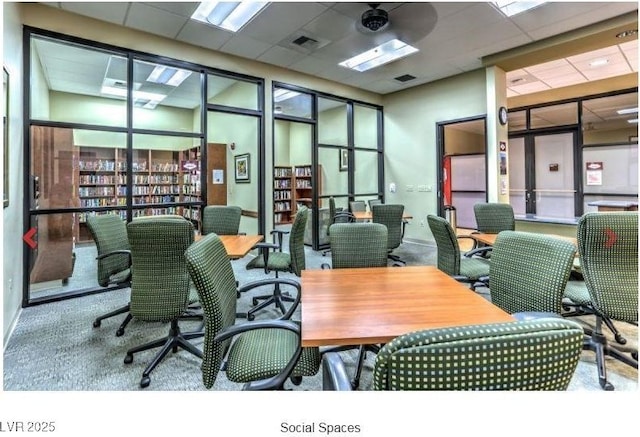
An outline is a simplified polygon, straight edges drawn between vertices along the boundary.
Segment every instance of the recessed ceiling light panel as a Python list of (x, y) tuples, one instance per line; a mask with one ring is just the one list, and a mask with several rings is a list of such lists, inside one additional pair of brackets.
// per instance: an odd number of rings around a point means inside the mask
[(397, 39), (394, 39), (372, 49), (359, 54), (338, 64), (338, 65), (361, 72), (383, 65), (414, 53), (418, 51), (418, 49)]
[(500, 10), (505, 16), (510, 17), (529, 10), (539, 6), (547, 2), (539, 0), (529, 1), (525, 1), (506, 0), (502, 1), (495, 1), (491, 2), (494, 6)]
[(233, 32), (237, 32), (261, 11), (269, 2), (265, 2), (242, 1), (240, 2), (202, 2), (192, 15), (191, 19), (225, 29)]

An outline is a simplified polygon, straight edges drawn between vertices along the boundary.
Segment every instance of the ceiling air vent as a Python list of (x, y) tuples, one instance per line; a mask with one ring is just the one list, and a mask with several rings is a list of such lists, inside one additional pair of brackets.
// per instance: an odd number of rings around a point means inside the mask
[(412, 75), (408, 74), (406, 74), (393, 78), (396, 80), (403, 83), (411, 80), (416, 79), (416, 77)]
[(318, 41), (312, 38), (302, 35), (292, 41), (292, 43), (305, 48), (311, 50), (318, 44)]
[(279, 46), (295, 50), (302, 53), (309, 54), (325, 46), (330, 43), (330, 41), (313, 35), (308, 32), (300, 33), (302, 32), (297, 32), (289, 36), (279, 43)]

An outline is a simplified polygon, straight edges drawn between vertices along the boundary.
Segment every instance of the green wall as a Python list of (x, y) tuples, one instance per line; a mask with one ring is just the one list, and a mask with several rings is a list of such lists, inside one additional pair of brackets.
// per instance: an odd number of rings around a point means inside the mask
[[(388, 95), (384, 97), (385, 180), (386, 202), (404, 204), (406, 212), (414, 216), (411, 224), (406, 228), (405, 239), (423, 242), (433, 242), (433, 238), (426, 224), (426, 215), (437, 213), (437, 172), (436, 123), (484, 115), (486, 111), (486, 87), (484, 70), (478, 70)], [(420, 192), (416, 189), (418, 185), (427, 185), (432, 191)], [(389, 192), (389, 183), (396, 183), (397, 193)], [(414, 191), (407, 191), (407, 185), (414, 185)]]

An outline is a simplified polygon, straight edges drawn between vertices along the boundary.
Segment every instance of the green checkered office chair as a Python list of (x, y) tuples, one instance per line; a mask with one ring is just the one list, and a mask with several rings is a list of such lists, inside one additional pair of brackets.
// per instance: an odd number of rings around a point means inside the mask
[(147, 322), (171, 322), (168, 336), (127, 350), (124, 361), (127, 365), (132, 362), (134, 354), (154, 348), (162, 347), (143, 372), (139, 387), (144, 388), (150, 384), (150, 374), (169, 352), (177, 352), (179, 347), (200, 358), (203, 353), (187, 340), (203, 336), (202, 331), (182, 333), (177, 321), (187, 310), (190, 299), (190, 280), (185, 257), (185, 251), (194, 241), (194, 229), (191, 222), (183, 219), (167, 218), (149, 218), (130, 222), (127, 226), (128, 237), (132, 255), (131, 314), (136, 319)]
[[(330, 232), (331, 226), (335, 223), (348, 223), (355, 222), (355, 217), (349, 211), (345, 211), (341, 208), (336, 208), (334, 198), (330, 196), (329, 201), (329, 209), (330, 221), (329, 226), (327, 230), (327, 236), (330, 237)], [(331, 248), (323, 251), (322, 254), (324, 256), (331, 252)]]
[(206, 388), (212, 388), (224, 359), (227, 378), (232, 382), (245, 383), (246, 390), (265, 390), (282, 389), (288, 377), (299, 385), (301, 377), (314, 375), (319, 371), (320, 359), (318, 348), (301, 348), (299, 324), (289, 320), (300, 302), (300, 284), (290, 279), (278, 278), (253, 282), (242, 287), (239, 291), (244, 292), (256, 287), (278, 283), (295, 288), (297, 293), (294, 303), (284, 315), (276, 320), (263, 320), (235, 325), (236, 316), (237, 288), (233, 271), (225, 250), (218, 236), (213, 234), (205, 237), (188, 248), (185, 254), (190, 275), (196, 286), (205, 315), (205, 332), (202, 368), (203, 381)]
[(578, 248), (587, 295), (577, 287), (568, 288), (566, 294), (573, 302), (582, 304), (587, 310), (595, 315), (595, 329), (584, 329), (589, 338), (584, 347), (595, 352), (600, 386), (606, 390), (613, 390), (614, 386), (607, 380), (605, 357), (609, 356), (638, 369), (638, 356), (637, 349), (627, 348), (610, 343), (602, 331), (602, 324), (607, 318), (637, 325), (638, 321), (638, 212), (627, 212), (603, 213), (586, 213), (578, 222), (577, 231)]
[(369, 199), (368, 202), (369, 208), (372, 212), (373, 209), (372, 209), (374, 205), (378, 205), (383, 204), (381, 200), (376, 198), (377, 199)]
[[(481, 325), (455, 327), (417, 331), (400, 336), (383, 346), (378, 354), (374, 365), (373, 390), (566, 390), (574, 373), (582, 350), (583, 336), (582, 328), (576, 323), (565, 319), (548, 318)], [(350, 389), (345, 377), (344, 365), (337, 354), (326, 354), (323, 358), (323, 390)]]
[(366, 212), (366, 202), (364, 201), (359, 200), (357, 201), (350, 201), (349, 204), (349, 212), (353, 213), (356, 212)]
[[(502, 231), (507, 230), (515, 231), (515, 221), (513, 209), (511, 205), (502, 203), (476, 203), (473, 208), (476, 222), (476, 230), (472, 233), (478, 233), (497, 234)], [(481, 243), (475, 242), (473, 248), (485, 246)], [(487, 256), (491, 256), (491, 252), (487, 252)]]
[[(332, 269), (349, 268), (387, 267), (387, 227), (381, 223), (338, 223), (331, 226), (332, 264)], [(352, 345), (341, 347), (331, 348), (323, 351), (323, 353), (337, 352), (357, 348), (359, 349), (356, 371), (351, 384), (354, 389), (358, 387), (367, 351), (377, 353), (380, 348), (376, 345)], [(349, 294), (349, 289), (343, 291)]]
[(515, 231), (515, 221), (513, 209), (511, 205), (502, 203), (478, 203), (474, 205), (474, 213), (478, 232), (483, 233), (496, 234), (505, 230)]
[[(103, 214), (87, 217), (87, 226), (97, 247), (97, 268), (98, 284), (103, 287), (112, 287), (116, 288), (129, 287), (131, 280), (131, 257), (126, 224), (118, 214)], [(131, 306), (129, 304), (96, 318), (93, 323), (93, 327), (99, 327), (104, 319), (126, 313), (127, 315), (116, 331), (116, 336), (121, 336), (132, 317), (129, 312)]]
[(462, 255), (459, 246), (458, 240), (464, 238), (472, 238), (467, 236), (456, 236), (454, 231), (448, 221), (441, 217), (434, 215), (428, 215), (427, 219), (429, 227), (434, 237), (437, 247), (437, 268), (450, 276), (459, 281), (470, 284), (472, 290), (481, 285), (487, 285), (489, 278), (489, 260), (474, 256), (482, 254), (491, 249), (489, 248), (479, 248), (468, 252)]
[(396, 204), (382, 204), (376, 205), (374, 204), (372, 208), (372, 222), (386, 225), (388, 232), (387, 246), (388, 254), (388, 258), (397, 263), (403, 265), (407, 264), (398, 256), (391, 252), (402, 244), (403, 228), (403, 220), (404, 206)]
[(559, 316), (562, 311), (562, 301), (576, 251), (575, 247), (571, 242), (541, 234), (513, 231), (502, 231), (498, 235), (491, 254), (489, 285), (492, 303), (509, 313), (516, 314), (518, 318), (553, 316)]
[[(257, 256), (246, 265), (247, 269), (259, 268), (264, 270), (266, 275), (273, 271), (277, 279), (279, 272), (287, 272), (292, 273), (299, 277), (305, 268), (304, 234), (309, 212), (308, 207), (300, 206), (296, 214), (290, 232), (279, 230), (271, 230), (275, 243), (258, 243), (255, 247), (261, 250), (262, 256)], [(274, 293), (252, 297), (253, 307), (247, 312), (247, 319), (250, 321), (254, 319), (254, 313), (274, 304), (284, 315), (287, 311), (283, 302), (294, 302), (293, 298), (282, 293), (278, 283), (275, 283)], [(289, 252), (282, 252), (283, 239), (285, 234), (289, 234)]]
[(211, 205), (204, 208), (202, 214), (202, 234), (206, 235), (210, 233), (215, 233), (219, 235), (238, 235), (242, 209), (237, 206), (231, 206)]

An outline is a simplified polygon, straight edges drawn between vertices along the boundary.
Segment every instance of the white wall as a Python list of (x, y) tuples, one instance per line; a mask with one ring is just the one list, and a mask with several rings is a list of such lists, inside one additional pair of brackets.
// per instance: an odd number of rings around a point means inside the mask
[[(483, 115), (486, 110), (485, 70), (477, 70), (389, 95), (384, 97), (385, 180), (386, 202), (404, 204), (406, 212), (414, 217), (412, 223), (406, 228), (405, 239), (419, 241), (434, 241), (426, 223), (426, 215), (437, 213), (437, 173), (436, 122), (445, 121)], [(421, 184), (429, 186), (433, 189), (429, 192), (417, 192), (414, 187)], [(389, 193), (389, 185), (392, 181), (397, 187), (397, 193)], [(406, 191), (406, 185), (413, 185), (414, 191)]]
[(9, 189), (10, 202), (8, 207), (3, 209), (3, 247), (2, 251), (3, 269), (3, 310), (2, 315), (3, 337), (3, 345), (5, 346), (20, 311), (23, 291), (22, 287), (23, 261), (23, 243), (21, 237), (23, 233), (23, 204), (22, 181), (23, 177), (22, 128), (23, 123), (22, 116), (22, 30), (19, 14), (19, 6), (15, 3), (3, 3), (3, 64), (10, 74), (9, 93), (9, 178), (10, 182)]

